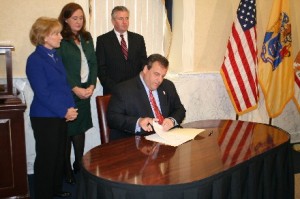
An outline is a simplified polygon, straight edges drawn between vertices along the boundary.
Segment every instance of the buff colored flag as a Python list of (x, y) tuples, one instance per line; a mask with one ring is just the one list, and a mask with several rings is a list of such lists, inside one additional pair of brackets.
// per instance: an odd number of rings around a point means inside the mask
[(295, 93), (293, 99), (297, 107), (299, 112), (300, 112), (300, 51), (299, 51), (297, 56), (294, 62), (294, 74), (295, 80), (294, 85)]
[(273, 6), (267, 29), (265, 35), (261, 54), (258, 65), (258, 80), (264, 94), (266, 107), (269, 117), (274, 118), (281, 114), (285, 106), (294, 96), (294, 76), (292, 54), (292, 40), (291, 33), (290, 8), (289, 1), (283, 0), (274, 0)]

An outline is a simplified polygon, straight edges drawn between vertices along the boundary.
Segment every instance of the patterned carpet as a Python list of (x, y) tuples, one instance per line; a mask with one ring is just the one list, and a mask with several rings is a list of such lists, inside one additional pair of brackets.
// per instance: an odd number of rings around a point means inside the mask
[(293, 145), (293, 149), (298, 152), (300, 152), (300, 144), (298, 143)]
[(300, 199), (300, 174), (295, 174), (295, 199)]

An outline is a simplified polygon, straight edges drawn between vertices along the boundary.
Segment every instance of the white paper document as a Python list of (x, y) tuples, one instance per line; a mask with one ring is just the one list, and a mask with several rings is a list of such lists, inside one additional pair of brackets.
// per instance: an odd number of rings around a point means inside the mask
[(193, 139), (200, 133), (204, 131), (205, 131), (205, 129), (185, 128), (175, 128), (168, 131), (164, 131), (162, 126), (157, 123), (158, 122), (153, 122), (153, 126), (154, 130), (156, 133), (151, 135), (145, 136), (146, 139), (152, 141), (158, 142), (161, 143), (168, 145), (174, 146), (178, 146), (188, 141)]

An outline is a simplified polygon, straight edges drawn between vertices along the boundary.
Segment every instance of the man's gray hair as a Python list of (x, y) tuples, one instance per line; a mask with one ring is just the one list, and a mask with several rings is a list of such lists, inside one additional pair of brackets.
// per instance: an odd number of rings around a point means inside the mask
[(111, 13), (111, 16), (113, 20), (115, 18), (115, 14), (116, 12), (123, 11), (128, 12), (128, 14), (130, 14), (129, 10), (124, 6), (118, 6), (114, 7)]

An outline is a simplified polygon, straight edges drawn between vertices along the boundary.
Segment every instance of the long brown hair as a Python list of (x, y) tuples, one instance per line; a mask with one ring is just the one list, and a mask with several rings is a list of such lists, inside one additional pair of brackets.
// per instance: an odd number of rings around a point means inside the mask
[[(63, 8), (58, 18), (59, 22), (62, 24), (63, 28), (61, 34), (63, 38), (68, 40), (75, 39), (79, 39), (78, 36), (81, 35), (86, 41), (91, 39), (89, 32), (86, 31), (86, 18), (84, 12), (82, 8), (79, 4), (75, 3), (67, 3)], [(66, 20), (72, 16), (74, 12), (78, 10), (79, 8), (83, 13), (83, 25), (81, 29), (78, 33), (78, 35), (75, 35), (72, 31), (70, 27), (66, 22)]]

